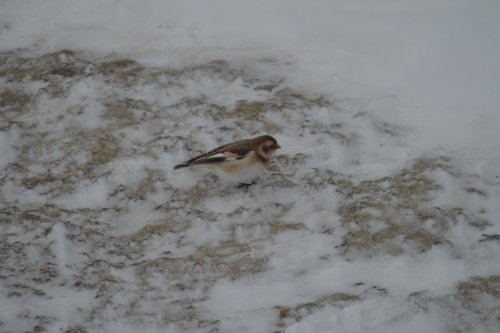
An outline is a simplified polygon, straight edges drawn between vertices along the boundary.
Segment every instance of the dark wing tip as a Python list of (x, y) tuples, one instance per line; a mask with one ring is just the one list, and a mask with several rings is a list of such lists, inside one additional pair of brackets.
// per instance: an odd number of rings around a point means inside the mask
[(219, 157), (206, 158), (197, 160), (191, 160), (185, 163), (179, 164), (177, 165), (172, 169), (176, 170), (182, 168), (198, 165), (209, 164), (216, 163), (220, 163), (226, 161), (226, 157), (221, 157), (217, 156)]
[(214, 157), (201, 160), (200, 160), (199, 164), (203, 164), (220, 163), (224, 162), (228, 159), (226, 157), (222, 156), (217, 156), (219, 157)]
[(173, 167), (175, 168), (172, 169), (176, 170), (181, 168), (188, 167), (189, 165), (184, 163), (183, 164), (179, 164)]

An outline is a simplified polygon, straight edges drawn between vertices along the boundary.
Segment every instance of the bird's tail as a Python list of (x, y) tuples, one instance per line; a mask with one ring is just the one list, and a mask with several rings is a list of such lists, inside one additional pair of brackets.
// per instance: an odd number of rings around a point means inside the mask
[(188, 167), (191, 165), (184, 163), (183, 164), (179, 164), (173, 167), (175, 168), (172, 169), (176, 170), (182, 168)]

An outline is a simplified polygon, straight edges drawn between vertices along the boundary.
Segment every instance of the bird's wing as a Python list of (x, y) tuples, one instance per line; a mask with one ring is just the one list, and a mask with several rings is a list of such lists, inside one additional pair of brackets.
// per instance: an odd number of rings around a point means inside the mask
[(242, 140), (233, 143), (221, 146), (187, 161), (186, 164), (190, 165), (199, 164), (203, 164), (218, 163), (232, 161), (241, 159), (247, 156), (252, 150), (249, 144), (249, 140)]

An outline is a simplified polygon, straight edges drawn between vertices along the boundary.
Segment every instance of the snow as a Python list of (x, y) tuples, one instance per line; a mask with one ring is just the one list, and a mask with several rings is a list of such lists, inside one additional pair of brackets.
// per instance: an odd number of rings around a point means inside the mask
[(0, 167), (5, 167), (9, 163), (15, 161), (17, 154), (16, 144), (18, 143), (19, 137), (18, 128), (14, 127), (6, 131), (0, 133), (0, 141), (2, 142), (2, 146), (0, 146), (0, 153), (2, 157), (0, 161)]
[[(498, 332), (500, 312), (500, 206), (500, 120), (499, 1), (441, 0), (228, 1), (96, 1), (0, 1), (0, 331), (135, 332)], [(274, 135), (281, 147), (254, 186), (242, 190), (205, 170), (172, 170), (174, 165), (224, 143), (263, 134)]]

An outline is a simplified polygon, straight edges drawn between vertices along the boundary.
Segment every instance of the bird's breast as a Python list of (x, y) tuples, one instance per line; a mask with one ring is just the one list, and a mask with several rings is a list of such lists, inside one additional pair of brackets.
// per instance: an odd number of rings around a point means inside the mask
[(244, 181), (249, 181), (255, 179), (260, 171), (263, 169), (264, 165), (258, 158), (255, 153), (252, 152), (250, 155), (242, 159), (222, 163), (216, 168), (220, 171), (219, 173), (221, 177), (232, 180), (241, 182)]

